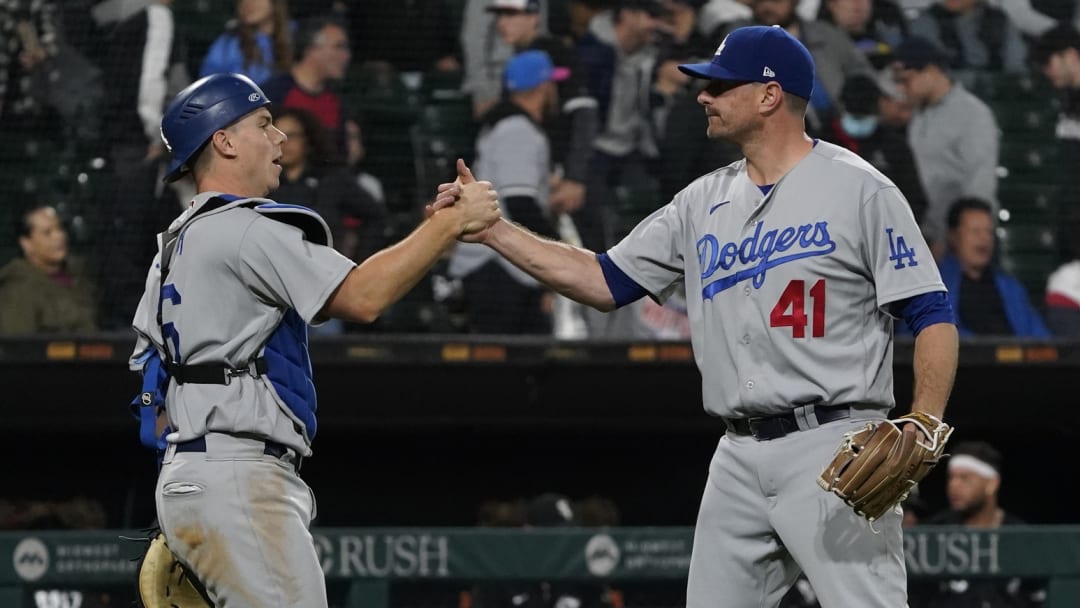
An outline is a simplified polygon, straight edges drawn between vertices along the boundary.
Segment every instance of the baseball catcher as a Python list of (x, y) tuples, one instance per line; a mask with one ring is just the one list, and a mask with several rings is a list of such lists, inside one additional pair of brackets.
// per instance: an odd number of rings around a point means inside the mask
[(833, 459), (819, 476), (818, 483), (823, 489), (835, 493), (859, 515), (871, 522), (875, 521), (904, 499), (915, 485), (927, 475), (943, 454), (944, 446), (953, 429), (941, 420), (925, 412), (913, 412), (897, 419), (874, 423), (868, 423), (859, 430), (846, 433)]

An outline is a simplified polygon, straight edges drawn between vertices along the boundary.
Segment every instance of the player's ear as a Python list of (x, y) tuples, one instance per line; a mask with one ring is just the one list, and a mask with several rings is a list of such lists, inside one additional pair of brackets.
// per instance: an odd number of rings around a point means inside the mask
[(231, 137), (231, 133), (225, 129), (220, 129), (211, 136), (210, 145), (212, 145), (219, 154), (228, 158), (236, 157), (236, 152)]
[(779, 108), (783, 99), (784, 95), (783, 91), (779, 84), (774, 81), (767, 83), (763, 86), (759, 88), (759, 106), (762, 113), (767, 114), (772, 112)]

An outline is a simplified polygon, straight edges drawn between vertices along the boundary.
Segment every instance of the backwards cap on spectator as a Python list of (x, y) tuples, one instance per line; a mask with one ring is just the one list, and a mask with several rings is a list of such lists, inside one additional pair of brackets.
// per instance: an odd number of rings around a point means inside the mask
[(493, 13), (510, 12), (540, 13), (540, 5), (539, 0), (492, 0), (486, 10)]
[(950, 472), (960, 470), (971, 472), (988, 479), (996, 479), (1000, 477), (1002, 458), (1000, 452), (988, 443), (980, 441), (968, 441), (957, 444), (951, 451), (948, 466)]
[(562, 81), (571, 75), (568, 68), (554, 66), (549, 55), (545, 51), (535, 50), (529, 50), (514, 55), (506, 64), (504, 74), (504, 80), (507, 92), (519, 92), (533, 89), (548, 81)]
[(762, 83), (777, 82), (784, 91), (808, 100), (813, 90), (815, 67), (810, 53), (800, 41), (779, 26), (749, 26), (733, 30), (721, 43), (710, 63), (680, 64), (679, 70), (690, 76), (703, 79)]

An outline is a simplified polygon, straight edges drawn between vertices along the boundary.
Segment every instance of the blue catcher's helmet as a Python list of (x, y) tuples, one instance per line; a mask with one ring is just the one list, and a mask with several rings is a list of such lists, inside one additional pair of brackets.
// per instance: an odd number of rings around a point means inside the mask
[(173, 155), (165, 177), (166, 182), (175, 181), (190, 171), (189, 164), (217, 130), (225, 128), (251, 112), (270, 104), (265, 94), (254, 82), (244, 75), (232, 73), (218, 73), (199, 79), (177, 94), (165, 111), (161, 123), (162, 140)]

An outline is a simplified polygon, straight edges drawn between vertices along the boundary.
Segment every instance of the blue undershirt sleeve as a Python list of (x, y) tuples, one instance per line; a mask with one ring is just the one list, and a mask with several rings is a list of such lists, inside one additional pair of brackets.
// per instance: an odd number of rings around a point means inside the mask
[(633, 302), (649, 294), (646, 290), (632, 279), (617, 266), (606, 253), (599, 253), (597, 258), (608, 286), (617, 308)]
[(956, 323), (955, 315), (945, 291), (937, 291), (923, 294), (891, 303), (890, 307), (893, 314), (903, 319), (916, 337), (925, 327), (939, 323)]

